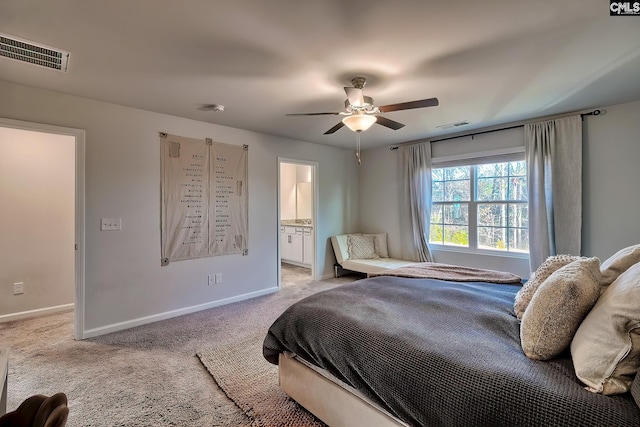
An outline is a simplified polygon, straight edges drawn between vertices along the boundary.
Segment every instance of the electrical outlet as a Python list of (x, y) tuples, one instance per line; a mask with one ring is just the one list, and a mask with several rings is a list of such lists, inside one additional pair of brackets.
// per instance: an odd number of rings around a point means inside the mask
[(121, 230), (121, 218), (101, 218), (100, 230), (103, 231), (114, 231)]
[(13, 294), (15, 295), (19, 295), (24, 293), (24, 282), (15, 282), (17, 283), (13, 283)]
[(214, 274), (210, 274), (209, 276), (208, 274), (208, 285), (214, 285), (215, 283), (215, 276)]
[(221, 273), (217, 273), (216, 275), (215, 273), (215, 283), (217, 284), (221, 284), (222, 282), (222, 275)]

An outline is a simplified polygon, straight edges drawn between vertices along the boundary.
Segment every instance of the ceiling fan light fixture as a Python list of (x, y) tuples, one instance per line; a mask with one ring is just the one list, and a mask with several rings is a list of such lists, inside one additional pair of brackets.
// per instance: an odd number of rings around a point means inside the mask
[(342, 121), (351, 131), (358, 132), (365, 131), (371, 127), (377, 120), (376, 116), (365, 114), (355, 114), (343, 118)]

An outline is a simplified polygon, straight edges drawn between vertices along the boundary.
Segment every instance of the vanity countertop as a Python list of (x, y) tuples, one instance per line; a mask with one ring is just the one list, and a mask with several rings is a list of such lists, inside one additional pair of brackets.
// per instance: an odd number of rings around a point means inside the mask
[(307, 227), (312, 228), (313, 224), (308, 220), (281, 220), (281, 225), (284, 226)]

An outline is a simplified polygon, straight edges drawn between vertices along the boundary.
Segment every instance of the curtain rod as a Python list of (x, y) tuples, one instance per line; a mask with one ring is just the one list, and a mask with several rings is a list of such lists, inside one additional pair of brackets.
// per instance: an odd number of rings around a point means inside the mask
[[(428, 141), (429, 143), (438, 142), (459, 138), (470, 136), (473, 138), (474, 136), (493, 132), (506, 130), (524, 127), (524, 123), (520, 125), (517, 125), (496, 129), (477, 132), (468, 134), (449, 137)], [(583, 120), (585, 116), (589, 116), (591, 115), (596, 116), (601, 114), (600, 110), (596, 109), (596, 110), (586, 113), (579, 114)], [(396, 146), (392, 146), (389, 150), (396, 150), (400, 147)]]

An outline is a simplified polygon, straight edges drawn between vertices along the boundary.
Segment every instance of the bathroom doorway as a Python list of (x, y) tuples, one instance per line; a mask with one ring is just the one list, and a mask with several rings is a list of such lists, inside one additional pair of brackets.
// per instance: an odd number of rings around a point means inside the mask
[(316, 163), (281, 158), (278, 163), (279, 191), (278, 216), (279, 222), (278, 226), (280, 287), (294, 286), (311, 282), (315, 277), (316, 253), (316, 203), (317, 198), (316, 183)]

